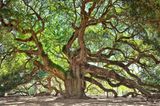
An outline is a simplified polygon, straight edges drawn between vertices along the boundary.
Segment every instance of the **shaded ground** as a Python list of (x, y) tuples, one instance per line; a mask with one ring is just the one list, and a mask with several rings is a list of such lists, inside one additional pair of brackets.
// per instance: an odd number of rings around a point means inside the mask
[(35, 97), (19, 96), (15, 97), (6, 97), (0, 98), (0, 106), (160, 106), (160, 101), (152, 102), (148, 102), (141, 98), (119, 98), (121, 97), (114, 99), (116, 98), (110, 98), (100, 97), (97, 99), (58, 99), (55, 97), (49, 96)]

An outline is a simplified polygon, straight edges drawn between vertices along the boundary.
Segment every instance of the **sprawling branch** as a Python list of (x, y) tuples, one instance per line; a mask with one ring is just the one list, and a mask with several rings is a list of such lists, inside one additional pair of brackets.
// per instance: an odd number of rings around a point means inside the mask
[(87, 81), (96, 85), (106, 92), (112, 92), (114, 95), (114, 97), (117, 97), (117, 95), (116, 91), (112, 89), (108, 89), (104, 87), (101, 83), (94, 79), (93, 78), (85, 77), (84, 79)]
[(143, 88), (133, 80), (129, 79), (126, 78), (121, 76), (112, 70), (113, 71), (106, 70), (106, 69), (91, 65), (87, 64), (88, 65), (83, 66), (83, 71), (91, 74), (97, 74), (104, 77), (112, 79), (119, 81), (124, 85), (127, 87), (132, 88), (136, 88), (137, 89), (143, 94), (147, 96), (148, 96), (151, 94)]
[(113, 83), (109, 78), (97, 75), (93, 74), (91, 74), (92, 77), (105, 81), (107, 81), (110, 86), (113, 87), (120, 87), (118, 86), (123, 85), (121, 82), (117, 83)]
[(65, 80), (64, 73), (60, 71), (55, 68), (54, 69), (54, 65), (53, 67), (51, 66), (44, 65), (38, 61), (35, 61), (34, 64), (38, 67), (46, 71), (47, 71), (52, 74), (63, 80)]

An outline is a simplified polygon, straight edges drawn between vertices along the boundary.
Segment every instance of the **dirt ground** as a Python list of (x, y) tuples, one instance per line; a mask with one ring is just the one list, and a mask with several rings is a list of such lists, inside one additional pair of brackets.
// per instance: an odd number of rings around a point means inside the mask
[(141, 98), (123, 98), (121, 97), (117, 98), (113, 98), (99, 97), (96, 99), (64, 99), (51, 96), (41, 96), (35, 97), (29, 96), (31, 97), (25, 96), (19, 96), (15, 97), (4, 97), (0, 98), (0, 106), (160, 106), (160, 101), (157, 100), (153, 102), (147, 102), (145, 99)]

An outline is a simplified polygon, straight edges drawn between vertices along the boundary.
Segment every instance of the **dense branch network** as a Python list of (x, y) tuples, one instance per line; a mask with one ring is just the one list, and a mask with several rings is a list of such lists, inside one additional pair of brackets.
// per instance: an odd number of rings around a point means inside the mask
[[(75, 19), (72, 24), (73, 33), (67, 43), (63, 48), (63, 53), (68, 57), (69, 70), (71, 71), (69, 74), (65, 73), (63, 68), (56, 64), (54, 64), (45, 51), (39, 37), (45, 30), (45, 21), (41, 16), (30, 4), (23, 0), (24, 5), (34, 13), (32, 15), (36, 17), (35, 23), (28, 28), (21, 28), (19, 20), (13, 19), (9, 20), (7, 23), (4, 18), (0, 16), (0, 21), (2, 26), (8, 27), (28, 37), (24, 39), (15, 37), (16, 42), (26, 43), (31, 42), (35, 44), (35, 48), (27, 50), (23, 50), (16, 48), (13, 52), (20, 53), (24, 53), (32, 59), (36, 57), (36, 60), (34, 60), (34, 65), (39, 68), (53, 74), (54, 76), (59, 78), (65, 82), (72, 80), (67, 77), (73, 77), (72, 81), (75, 78), (80, 79), (80, 82), (87, 81), (98, 86), (103, 90), (107, 92), (112, 92), (116, 98), (118, 95), (115, 90), (104, 87), (98, 80), (102, 80), (107, 82), (112, 87), (118, 87), (122, 85), (134, 90), (134, 91), (138, 90), (140, 92), (144, 95), (149, 97), (151, 94), (149, 89), (153, 89), (159, 92), (160, 90), (159, 85), (151, 84), (145, 82), (135, 70), (140, 67), (140, 69), (136, 71), (147, 71), (145, 68), (149, 66), (142, 60), (146, 58), (154, 62), (154, 65), (159, 65), (160, 61), (151, 49), (145, 49), (143, 43), (143, 39), (140, 39), (139, 34), (140, 36), (142, 31), (143, 27), (136, 23), (132, 23), (133, 20), (124, 13), (125, 9), (122, 4), (120, 0), (85, 0), (79, 1), (73, 0), (73, 4)], [(90, 45), (88, 45), (85, 37), (89, 35), (87, 35), (87, 30), (93, 26), (99, 26), (105, 31), (111, 32), (106, 37), (112, 36), (113, 40), (111, 45), (106, 45), (100, 48), (96, 49), (96, 52), (91, 49), (95, 48), (89, 48)], [(34, 28), (38, 22), (42, 23), (36, 32)], [(123, 97), (129, 95), (138, 95), (138, 92), (130, 92)], [(77, 50), (72, 50), (73, 46), (76, 41), (78, 45)], [(0, 9), (1, 9), (8, 5), (1, 2), (0, 5)], [(136, 43), (137, 38), (139, 37), (140, 44)], [(54, 90), (58, 92), (57, 88), (53, 87)], [(86, 83), (78, 83), (80, 86)], [(42, 85), (47, 88), (52, 88), (45, 85)], [(118, 12), (117, 12), (120, 8), (122, 12)], [(92, 77), (87, 76), (88, 74)], [(108, 42), (107, 40), (104, 42)], [(95, 65), (100, 64), (102, 65)], [(98, 41), (101, 42), (101, 40)]]
[[(159, 64), (159, 60), (153, 54), (148, 52), (149, 51), (142, 51), (139, 46), (129, 41), (130, 39), (134, 41), (134, 37), (139, 34), (139, 32), (135, 33), (134, 30), (131, 34), (130, 37), (124, 37), (126, 36), (119, 37), (119, 34), (122, 34), (129, 31), (134, 26), (128, 24), (124, 22), (124, 20), (115, 15), (118, 13), (116, 13), (112, 15), (108, 18), (109, 12), (115, 9), (119, 1), (120, 0), (117, 0), (114, 2), (111, 0), (108, 1), (104, 11), (100, 17), (96, 18), (94, 14), (93, 10), (98, 11), (100, 6), (100, 1), (102, 4), (106, 1), (100, 0), (95, 1), (89, 0), (87, 0), (82, 1), (82, 2), (80, 14), (81, 18), (81, 22), (78, 27), (77, 25), (76, 27), (76, 19), (73, 24), (75, 30), (71, 38), (65, 47), (65, 49), (64, 53), (69, 54), (71, 46), (76, 39), (78, 39), (80, 51), (75, 56), (79, 58), (79, 61), (71, 60), (74, 59), (72, 57), (68, 56), (68, 58), (72, 61), (74, 61), (74, 63), (79, 64), (79, 62), (82, 64), (82, 69), (85, 73), (89, 73), (93, 75), (99, 75), (95, 78), (106, 80), (112, 87), (122, 85), (126, 86), (130, 88), (137, 89), (143, 94), (147, 96), (151, 95), (150, 94), (149, 91), (146, 90), (145, 87), (153, 87), (159, 91), (159, 85), (149, 84), (144, 82), (134, 73), (133, 73), (129, 67), (133, 65), (139, 65), (142, 69), (143, 67), (141, 61), (141, 59), (146, 58), (151, 59), (156, 63), (154, 64)], [(86, 47), (84, 39), (85, 34), (85, 30), (90, 26), (99, 24), (105, 25), (106, 30), (108, 28), (112, 30), (115, 30), (116, 32), (115, 42), (113, 47), (109, 47), (101, 48), (97, 51), (97, 53), (92, 54), (90, 49), (88, 53), (88, 49)], [(104, 67), (102, 68), (88, 64), (88, 62), (97, 63), (103, 63), (109, 65), (115, 66), (121, 69), (122, 73), (124, 72), (128, 74), (130, 77), (129, 79), (125, 76), (119, 74), (115, 71), (110, 69), (109, 70)], [(131, 57), (127, 56), (124, 51), (117, 47), (116, 46), (120, 44), (121, 45), (126, 45), (132, 49), (133, 51), (137, 52), (137, 56)], [(107, 91), (106, 89), (94, 79), (86, 77), (85, 80), (97, 85), (101, 88)], [(115, 53), (118, 53), (122, 55), (125, 60), (120, 60), (122, 61), (116, 60), (111, 60), (111, 57), (115, 55)], [(128, 27), (121, 31), (119, 30), (118, 25), (119, 23), (123, 23), (128, 26)], [(111, 84), (110, 79), (113, 79), (119, 81), (118, 85)], [(118, 24), (114, 26), (113, 22), (109, 19), (116, 19)], [(88, 7), (86, 11), (86, 6), (90, 3), (91, 5), (89, 9)], [(106, 51), (109, 51), (108, 54), (103, 53)], [(115, 95), (116, 95), (115, 91), (112, 91)], [(147, 68), (147, 65), (143, 66)], [(74, 7), (76, 11), (76, 7), (74, 6)], [(131, 93), (127, 94), (125, 95), (131, 95), (129, 94)], [(110, 25), (110, 27), (106, 26)], [(109, 93), (110, 91), (111, 90), (108, 90)]]

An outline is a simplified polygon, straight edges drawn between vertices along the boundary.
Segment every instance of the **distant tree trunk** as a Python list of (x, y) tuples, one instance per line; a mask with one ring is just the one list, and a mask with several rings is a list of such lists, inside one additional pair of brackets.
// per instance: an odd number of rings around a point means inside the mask
[(4, 97), (5, 96), (5, 92), (0, 92), (0, 97)]
[(66, 73), (65, 88), (65, 96), (68, 98), (85, 98), (86, 96), (84, 91), (85, 89), (85, 82), (83, 78), (83, 76), (81, 72), (80, 67), (77, 65), (73, 65), (71, 70), (67, 75)]

